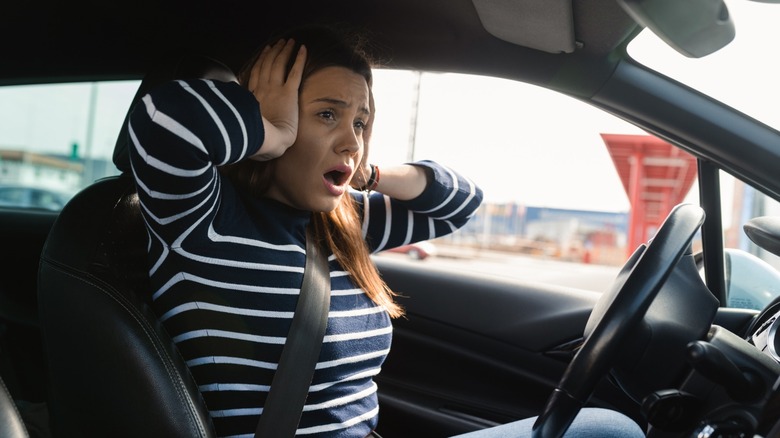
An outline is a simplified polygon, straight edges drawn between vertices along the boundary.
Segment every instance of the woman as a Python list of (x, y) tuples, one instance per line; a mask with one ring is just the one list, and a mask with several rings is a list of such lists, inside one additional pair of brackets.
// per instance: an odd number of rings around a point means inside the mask
[(299, 294), (305, 259), (305, 229), (313, 225), (318, 245), (330, 256), (331, 302), (326, 337), (298, 430), (298, 436), (365, 437), (376, 427), (379, 414), (374, 380), (389, 350), (392, 330), (390, 318), (403, 314), (369, 258), (369, 253), (447, 234), (465, 224), (481, 203), (482, 193), (472, 182), (440, 164), (427, 161), (385, 168), (369, 165), (366, 158), (374, 113), (370, 64), (361, 52), (334, 33), (319, 28), (297, 31), (264, 48), (239, 74), (240, 84), (200, 80), (172, 82), (151, 91), (133, 112), (130, 123), (131, 161), (150, 238), (149, 258), (154, 307), (188, 364), (210, 410), (219, 436), (253, 436), (285, 340)]

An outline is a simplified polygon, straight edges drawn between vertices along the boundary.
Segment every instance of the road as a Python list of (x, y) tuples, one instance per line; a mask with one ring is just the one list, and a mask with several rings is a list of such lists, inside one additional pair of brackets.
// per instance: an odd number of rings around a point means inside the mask
[(527, 281), (566, 286), (595, 291), (606, 291), (612, 284), (620, 268), (615, 266), (608, 266), (561, 261), (525, 255), (494, 251), (452, 247), (439, 247), (439, 255), (419, 261), (413, 260), (408, 256), (403, 254), (383, 253), (379, 257), (391, 257), (397, 259), (406, 260), (410, 263), (422, 263), (427, 265), (460, 271), (476, 272), (503, 277), (517, 278)]

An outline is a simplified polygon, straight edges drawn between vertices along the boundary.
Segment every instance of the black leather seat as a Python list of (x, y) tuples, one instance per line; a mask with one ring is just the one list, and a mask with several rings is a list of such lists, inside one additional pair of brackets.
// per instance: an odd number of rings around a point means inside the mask
[(28, 438), (29, 434), (15, 403), (4, 382), (0, 379), (0, 437), (9, 438)]
[[(50, 411), (54, 435), (65, 437), (208, 437), (215, 436), (209, 413), (183, 359), (150, 308), (146, 256), (147, 236), (129, 169), (127, 150), (126, 120), (115, 149), (114, 162), (123, 174), (98, 181), (75, 196), (63, 209), (50, 232), (42, 253), (38, 283), (39, 312), (45, 352), (51, 380)], [(154, 86), (169, 79), (202, 77), (226, 81), (235, 79), (233, 72), (221, 63), (204, 57), (184, 55), (169, 58), (166, 63), (143, 80), (134, 102)]]

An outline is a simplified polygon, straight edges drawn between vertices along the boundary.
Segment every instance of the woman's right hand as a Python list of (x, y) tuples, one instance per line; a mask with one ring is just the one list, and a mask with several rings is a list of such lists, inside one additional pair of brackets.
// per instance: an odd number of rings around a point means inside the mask
[(248, 88), (254, 95), (260, 106), (265, 133), (264, 142), (257, 154), (250, 158), (258, 160), (269, 160), (280, 156), (296, 141), (298, 126), (298, 93), (301, 81), (306, 55), (306, 48), (301, 45), (289, 74), (285, 77), (285, 70), (295, 45), (293, 40), (279, 40), (274, 45), (265, 47), (251, 69)]

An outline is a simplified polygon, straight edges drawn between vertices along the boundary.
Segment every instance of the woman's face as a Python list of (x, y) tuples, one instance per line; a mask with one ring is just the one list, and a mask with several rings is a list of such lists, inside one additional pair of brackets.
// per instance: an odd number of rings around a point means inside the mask
[(363, 129), (369, 121), (369, 88), (364, 77), (346, 68), (340, 67), (326, 67), (312, 74), (303, 83), (299, 98), (299, 125), (296, 141), (285, 153), (274, 161), (274, 177), (267, 195), (272, 198), (298, 209), (321, 212), (330, 211), (336, 208), (341, 198), (346, 192), (354, 172), (361, 160), (363, 152)]

